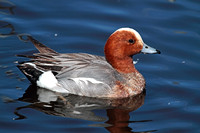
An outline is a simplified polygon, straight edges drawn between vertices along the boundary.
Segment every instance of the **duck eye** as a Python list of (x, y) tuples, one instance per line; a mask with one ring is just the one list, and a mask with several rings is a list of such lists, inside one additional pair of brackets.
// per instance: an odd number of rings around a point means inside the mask
[(135, 42), (132, 38), (131, 40), (130, 38), (129, 43), (135, 43)]

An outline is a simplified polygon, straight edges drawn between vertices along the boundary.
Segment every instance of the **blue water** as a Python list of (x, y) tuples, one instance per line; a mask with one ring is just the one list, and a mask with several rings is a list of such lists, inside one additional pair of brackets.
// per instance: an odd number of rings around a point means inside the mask
[[(57, 1), (53, 0), (19, 0), (0, 0), (0, 98), (0, 132), (9, 133), (13, 132), (20, 133), (67, 132), (95, 132), (99, 133), (106, 132), (147, 132), (170, 133), (195, 133), (200, 132), (200, 75), (200, 0), (105, 0), (61, 0)], [(44, 44), (57, 51), (63, 53), (84, 52), (99, 55), (104, 55), (103, 50), (105, 42), (111, 33), (121, 27), (130, 27), (136, 29), (142, 36), (145, 43), (161, 51), (161, 55), (145, 55), (141, 54), (134, 56), (134, 60), (138, 60), (136, 67), (144, 76), (146, 80), (146, 93), (123, 101), (110, 101), (73, 96), (67, 96), (67, 101), (63, 102), (62, 98), (44, 90), (40, 90), (33, 86), (29, 87), (30, 83), (20, 71), (16, 67), (15, 61), (22, 61), (26, 59), (14, 56), (17, 54), (31, 54), (37, 52), (33, 45), (20, 40), (17, 36), (20, 34), (29, 34)]]

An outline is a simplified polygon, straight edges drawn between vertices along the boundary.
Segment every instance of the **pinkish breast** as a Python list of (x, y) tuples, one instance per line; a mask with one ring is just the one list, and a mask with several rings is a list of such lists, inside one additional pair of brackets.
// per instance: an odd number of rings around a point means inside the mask
[(108, 94), (107, 98), (108, 97), (113, 98), (121, 98), (133, 96), (141, 93), (145, 87), (145, 81), (142, 75), (137, 71), (138, 72), (126, 74), (122, 74), (123, 76), (124, 81), (123, 79), (123, 81), (119, 81), (119, 80), (115, 82), (115, 85), (114, 85), (112, 93)]

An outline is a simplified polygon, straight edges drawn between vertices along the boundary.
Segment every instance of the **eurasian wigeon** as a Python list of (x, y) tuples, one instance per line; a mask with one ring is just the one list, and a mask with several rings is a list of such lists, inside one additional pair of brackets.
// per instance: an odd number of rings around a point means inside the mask
[(64, 93), (68, 93), (78, 95), (91, 97), (112, 98), (121, 98), (136, 95), (141, 93), (145, 87), (145, 81), (143, 77), (136, 69), (133, 63), (132, 56), (139, 53), (152, 53), (150, 54), (160, 53), (160, 51), (150, 47), (144, 43), (139, 33), (133, 29), (129, 28), (120, 28), (113, 33), (108, 39), (105, 45), (104, 51), (105, 57), (83, 53), (72, 53), (64, 54), (58, 53), (42, 44), (28, 35), (28, 39), (33, 43), (40, 53), (33, 54), (33, 56), (20, 55), (20, 56), (31, 58), (31, 60), (25, 62), (19, 63), (18, 67), (25, 75), (29, 79), (32, 84), (35, 84), (40, 87), (48, 89), (55, 92)]

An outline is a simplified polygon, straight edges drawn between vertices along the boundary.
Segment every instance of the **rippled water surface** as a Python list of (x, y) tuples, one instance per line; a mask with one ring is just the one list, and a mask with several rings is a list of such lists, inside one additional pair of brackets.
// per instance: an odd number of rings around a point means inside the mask
[[(200, 132), (200, 61), (200, 0), (85, 0), (17, 0), (0, 0), (0, 98), (0, 132), (5, 133), (17, 132), (21, 133), (38, 132), (101, 132), (130, 132), (187, 133), (195, 133)], [(143, 74), (146, 80), (146, 93), (128, 99), (118, 100), (103, 100), (72, 96), (59, 96), (51, 92), (31, 86), (29, 82), (17, 68), (14, 62), (26, 60), (15, 56), (17, 54), (31, 54), (37, 51), (31, 43), (27, 43), (16, 37), (20, 34), (29, 34), (41, 42), (58, 51), (64, 53), (82, 52), (100, 55), (104, 55), (103, 50), (105, 42), (111, 33), (121, 27), (131, 27), (137, 30), (141, 35), (147, 44), (160, 50), (161, 55), (145, 55), (141, 54), (134, 56), (134, 60), (137, 60), (136, 68)], [(62, 100), (66, 97), (66, 101)]]

